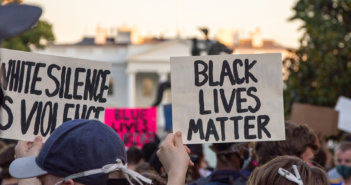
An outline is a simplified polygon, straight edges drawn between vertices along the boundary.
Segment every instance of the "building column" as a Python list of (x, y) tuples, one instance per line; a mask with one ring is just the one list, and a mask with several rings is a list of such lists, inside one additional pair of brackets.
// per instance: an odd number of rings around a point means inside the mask
[(132, 108), (135, 107), (135, 101), (136, 95), (135, 97), (136, 91), (136, 73), (134, 72), (129, 72), (128, 75), (128, 107)]

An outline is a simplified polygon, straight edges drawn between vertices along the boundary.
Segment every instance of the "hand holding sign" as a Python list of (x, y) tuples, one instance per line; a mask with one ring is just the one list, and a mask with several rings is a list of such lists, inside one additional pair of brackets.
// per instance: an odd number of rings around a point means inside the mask
[(183, 138), (185, 143), (219, 142), (280, 140), (284, 139), (284, 123), (282, 89), (282, 79), (281, 54), (261, 54), (259, 55), (227, 55), (195, 57), (179, 57), (171, 58), (172, 88), (173, 124), (173, 130), (185, 133)]
[(37, 156), (39, 153), (42, 147), (43, 143), (42, 138), (39, 136), (38, 136), (33, 140), (35, 141), (21, 141), (23, 140), (18, 141), (18, 142), (15, 148), (15, 157), (18, 158), (26, 157), (31, 156)]
[(168, 175), (168, 185), (173, 185), (184, 184), (184, 181), (185, 177), (188, 167), (188, 165), (192, 166), (194, 165), (191, 161), (189, 155), (190, 151), (187, 147), (183, 145), (181, 134), (179, 131), (174, 134), (170, 133), (166, 138), (157, 152), (157, 155), (159, 158)]

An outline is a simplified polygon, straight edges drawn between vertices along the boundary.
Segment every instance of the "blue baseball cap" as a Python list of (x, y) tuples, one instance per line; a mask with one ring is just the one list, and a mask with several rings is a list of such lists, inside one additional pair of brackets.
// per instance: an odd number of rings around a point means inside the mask
[[(38, 156), (20, 158), (13, 161), (10, 166), (9, 171), (12, 176), (16, 178), (29, 178), (49, 174), (60, 177), (65, 177), (77, 173), (89, 170), (101, 168), (105, 165), (115, 163), (118, 158), (124, 163), (127, 163), (126, 153), (124, 145), (118, 134), (111, 128), (98, 120), (72, 120), (64, 123), (56, 129), (54, 131), (45, 143)], [(102, 173), (92, 175), (74, 179), (78, 182), (89, 185), (99, 185), (106, 184), (108, 179), (108, 174)]]
[(40, 7), (34, 6), (15, 3), (11, 3), (4, 5), (0, 5), (0, 40), (15, 36), (25, 31), (30, 29), (38, 20), (42, 13), (42, 9)]

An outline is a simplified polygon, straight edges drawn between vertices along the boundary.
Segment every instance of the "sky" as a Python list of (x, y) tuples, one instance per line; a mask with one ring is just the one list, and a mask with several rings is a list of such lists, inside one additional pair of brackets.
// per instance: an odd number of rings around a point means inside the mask
[(297, 30), (301, 26), (301, 22), (288, 20), (293, 14), (292, 8), (297, 0), (97, 0), (24, 0), (24, 4), (30, 4), (39, 6), (44, 10), (41, 19), (49, 21), (53, 26), (53, 30), (58, 44), (79, 42), (84, 36), (93, 36), (98, 25), (115, 33), (116, 28), (123, 25), (130, 27), (136, 28), (141, 35), (145, 36), (149, 35), (171, 37), (175, 37), (178, 29), (182, 38), (195, 37), (201, 38), (202, 35), (198, 28), (206, 26), (210, 31), (210, 37), (213, 38), (216, 32), (221, 29), (233, 29), (237, 30), (239, 34), (239, 38), (248, 38), (255, 29), (260, 28), (263, 38), (268, 39), (273, 39), (278, 43), (288, 47), (298, 47), (298, 40), (301, 36), (301, 32)]

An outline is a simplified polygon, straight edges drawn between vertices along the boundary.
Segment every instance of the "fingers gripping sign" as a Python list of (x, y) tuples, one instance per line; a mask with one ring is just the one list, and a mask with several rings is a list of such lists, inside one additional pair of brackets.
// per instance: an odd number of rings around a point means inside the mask
[(18, 158), (32, 156), (37, 156), (39, 153), (41, 149), (43, 144), (42, 137), (38, 136), (37, 136), (33, 142), (27, 141), (21, 141), (23, 140), (18, 141), (18, 142), (15, 148), (15, 157)]
[(188, 165), (193, 165), (193, 164), (190, 160), (189, 154), (190, 152), (189, 148), (183, 145), (182, 139), (181, 132), (178, 131), (177, 133), (173, 134), (171, 133), (168, 135), (158, 151), (157, 150), (157, 155), (159, 158), (168, 175), (168, 185), (177, 185), (184, 184), (186, 171), (187, 171)]

